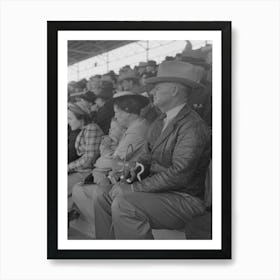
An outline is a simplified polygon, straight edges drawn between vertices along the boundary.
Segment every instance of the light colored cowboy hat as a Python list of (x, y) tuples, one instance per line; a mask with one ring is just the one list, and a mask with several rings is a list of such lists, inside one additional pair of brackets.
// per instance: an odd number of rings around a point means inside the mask
[(156, 77), (153, 77), (146, 80), (146, 83), (151, 84), (161, 83), (168, 82), (173, 82), (182, 84), (190, 87), (195, 88), (204, 87), (200, 83), (204, 73), (204, 69), (202, 67), (193, 65), (189, 63), (180, 61), (163, 61), (159, 66), (158, 72)]

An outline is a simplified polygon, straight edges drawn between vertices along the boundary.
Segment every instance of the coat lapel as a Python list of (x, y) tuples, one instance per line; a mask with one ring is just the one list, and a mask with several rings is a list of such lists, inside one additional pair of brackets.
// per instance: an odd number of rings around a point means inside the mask
[(174, 128), (178, 121), (185, 117), (191, 110), (189, 106), (187, 105), (185, 105), (178, 114), (167, 126), (164, 130), (159, 136), (155, 143), (154, 142), (153, 149), (151, 150), (155, 150), (169, 135), (173, 132)]

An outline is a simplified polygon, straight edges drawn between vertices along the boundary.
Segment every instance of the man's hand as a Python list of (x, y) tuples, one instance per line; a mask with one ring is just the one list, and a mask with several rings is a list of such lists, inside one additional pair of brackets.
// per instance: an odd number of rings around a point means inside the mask
[(126, 183), (120, 182), (116, 184), (115, 184), (110, 191), (109, 195), (111, 196), (112, 200), (115, 199), (116, 196), (121, 195), (127, 194), (132, 192), (132, 190), (131, 185)]

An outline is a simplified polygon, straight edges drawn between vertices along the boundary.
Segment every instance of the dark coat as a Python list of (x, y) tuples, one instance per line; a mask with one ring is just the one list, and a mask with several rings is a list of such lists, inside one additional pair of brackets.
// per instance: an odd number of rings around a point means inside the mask
[(139, 182), (134, 183), (133, 187), (135, 191), (152, 192), (160, 192), (177, 191), (190, 194), (191, 195), (203, 199), (205, 186), (205, 178), (211, 155), (211, 133), (209, 128), (196, 112), (192, 111), (187, 104), (168, 125), (161, 134), (159, 128), (163, 126), (160, 118), (153, 123), (151, 127), (145, 154), (138, 160), (146, 164), (151, 163), (150, 176)]
[(77, 153), (75, 146), (75, 142), (78, 134), (80, 133), (81, 129), (78, 129), (73, 131), (68, 127), (68, 163), (74, 161), (80, 157)]
[(212, 96), (211, 92), (212, 88), (211, 89), (211, 84), (208, 83), (208, 84), (201, 88), (197, 88), (193, 89), (191, 93), (188, 97), (188, 103), (190, 107), (200, 115), (203, 120), (207, 123), (209, 127), (212, 127)]
[(111, 120), (114, 116), (113, 102), (112, 98), (105, 103), (103, 107), (101, 107), (98, 111), (93, 113), (92, 116), (92, 121), (98, 125), (101, 128), (105, 135), (108, 135), (110, 126)]

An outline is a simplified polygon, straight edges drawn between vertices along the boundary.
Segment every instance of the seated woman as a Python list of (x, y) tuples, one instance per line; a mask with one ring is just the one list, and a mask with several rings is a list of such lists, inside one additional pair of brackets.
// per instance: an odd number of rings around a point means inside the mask
[[(78, 182), (84, 179), (91, 171), (95, 162), (99, 155), (99, 148), (103, 134), (103, 133), (99, 126), (93, 123), (89, 123), (90, 121), (90, 112), (87, 106), (82, 102), (78, 102), (74, 103), (69, 103), (68, 108), (68, 123), (72, 131), (79, 129), (81, 130), (77, 136), (75, 142), (75, 147), (79, 158), (69, 163), (68, 164), (68, 197), (71, 197), (72, 191), (73, 186)], [(69, 203), (68, 208), (73, 204), (68, 200)]]
[[(128, 161), (131, 160), (136, 161), (145, 145), (146, 136), (148, 129), (147, 121), (140, 116), (141, 110), (149, 104), (149, 99), (143, 96), (125, 93), (125, 96), (119, 93), (114, 96), (114, 105), (115, 117), (120, 125), (126, 128), (124, 133), (113, 155), (112, 164), (114, 160)], [(75, 185), (73, 189), (73, 201), (91, 224), (94, 225), (94, 215), (92, 201), (92, 196), (97, 184), (105, 188), (110, 188), (111, 186), (110, 181), (106, 178), (104, 176), (100, 177), (100, 174), (96, 174), (96, 170), (93, 170), (93, 184), (86, 184), (80, 183)]]

